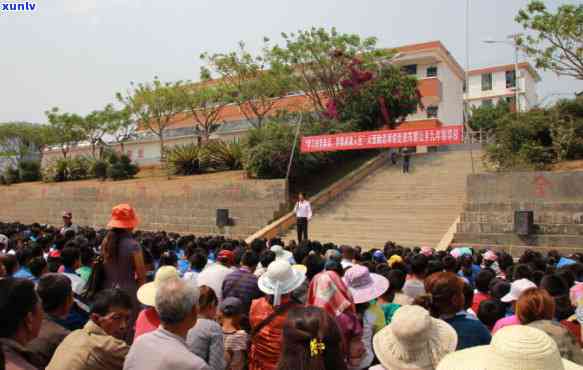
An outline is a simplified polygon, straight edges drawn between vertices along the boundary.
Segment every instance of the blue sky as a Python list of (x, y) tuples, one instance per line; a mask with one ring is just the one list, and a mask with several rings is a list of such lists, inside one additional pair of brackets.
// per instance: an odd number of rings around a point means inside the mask
[[(32, 14), (0, 14), (1, 53), (0, 58), (0, 121), (22, 120), (45, 122), (44, 111), (54, 106), (70, 112), (85, 114), (114, 101), (115, 92), (127, 90), (131, 81), (144, 82), (158, 76), (164, 81), (197, 79), (200, 65), (199, 55), (203, 52), (221, 52), (236, 48), (238, 40), (244, 40), (251, 50), (259, 46), (264, 35), (278, 42), (280, 32), (289, 32), (314, 26), (335, 27), (340, 31), (378, 37), (380, 46), (388, 47), (440, 39), (459, 62), (465, 66), (465, 0), (272, 0), (41, 0)], [(526, 6), (527, 0), (472, 0), (470, 19), (470, 66), (475, 67), (514, 62), (511, 46), (483, 44), (483, 39), (500, 39), (521, 29), (513, 20), (519, 8)], [(571, 93), (583, 90), (583, 82), (568, 78), (557, 78), (553, 73), (543, 73), (543, 82), (538, 86), (541, 99), (556, 93)], [(576, 1), (546, 0), (549, 6)]]

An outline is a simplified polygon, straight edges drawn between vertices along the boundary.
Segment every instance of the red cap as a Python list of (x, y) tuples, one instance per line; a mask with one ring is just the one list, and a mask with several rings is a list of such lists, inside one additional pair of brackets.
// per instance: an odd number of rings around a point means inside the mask
[(218, 262), (219, 261), (224, 261), (234, 265), (235, 262), (235, 256), (233, 252), (229, 250), (223, 250), (221, 251), (220, 251), (217, 257)]

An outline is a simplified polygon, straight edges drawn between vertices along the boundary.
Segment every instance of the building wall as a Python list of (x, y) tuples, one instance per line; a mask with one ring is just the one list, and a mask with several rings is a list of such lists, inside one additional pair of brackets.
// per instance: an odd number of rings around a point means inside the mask
[[(70, 210), (73, 214), (75, 223), (85, 226), (101, 228), (105, 226), (110, 216), (111, 208), (118, 203), (129, 203), (134, 207), (141, 221), (140, 229), (153, 231), (162, 230), (200, 235), (218, 234), (238, 238), (245, 238), (265, 226), (276, 217), (281, 205), (287, 202), (286, 180), (245, 180), (243, 172), (233, 172), (226, 174), (212, 174), (178, 178), (170, 180), (162, 179), (132, 180), (117, 182), (99, 182), (94, 180), (52, 184), (33, 183), (29, 184), (20, 184), (2, 188), (0, 200), (0, 220), (5, 222), (42, 223), (57, 225), (62, 223), (61, 217), (64, 210)], [(234, 225), (219, 229), (215, 222), (217, 208), (228, 208)]]
[[(490, 99), (495, 104), (509, 96), (514, 96), (515, 92), (513, 88), (506, 88), (506, 78), (505, 71), (492, 72), (492, 90), (482, 91), (482, 74), (469, 75), (469, 84), (468, 97), (470, 107), (479, 107), (484, 100)], [(535, 79), (526, 68), (520, 68), (519, 73), (520, 77), (518, 81), (518, 86), (520, 91), (519, 98), (520, 111), (527, 111), (536, 105), (538, 100), (536, 89), (536, 83)]]
[[(417, 63), (417, 73), (416, 78), (423, 79), (427, 78), (427, 68), (433, 66), (437, 66), (438, 70), (437, 78), (440, 80), (442, 86), (441, 99), (438, 104), (430, 104), (438, 107), (438, 119), (445, 125), (458, 125), (463, 123), (463, 80), (460, 80), (446, 64), (441, 62), (434, 63)], [(419, 110), (406, 118), (407, 122), (427, 119), (427, 112), (424, 110)], [(405, 64), (415, 64), (415, 60), (408, 60)]]

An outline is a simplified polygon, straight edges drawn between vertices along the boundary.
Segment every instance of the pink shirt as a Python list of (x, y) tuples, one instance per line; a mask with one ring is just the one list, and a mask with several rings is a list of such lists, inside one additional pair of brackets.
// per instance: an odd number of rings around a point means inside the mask
[(154, 331), (159, 328), (160, 322), (159, 317), (154, 307), (150, 307), (145, 309), (140, 312), (136, 321), (135, 328), (135, 339), (144, 334)]
[(521, 324), (517, 316), (515, 315), (511, 315), (513, 316), (506, 317), (501, 319), (497, 321), (494, 327), (493, 326), (492, 334), (494, 334), (503, 327), (515, 325), (519, 325)]

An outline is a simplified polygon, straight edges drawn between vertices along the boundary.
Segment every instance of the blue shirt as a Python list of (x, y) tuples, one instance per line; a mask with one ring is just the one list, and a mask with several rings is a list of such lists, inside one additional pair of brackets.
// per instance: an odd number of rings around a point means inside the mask
[(456, 350), (460, 350), (482, 345), (489, 345), (491, 341), (491, 335), (488, 329), (478, 320), (468, 318), (465, 312), (460, 312), (453, 317), (444, 319), (449, 324), (453, 327), (458, 335), (458, 344)]
[(13, 276), (14, 278), (18, 278), (31, 280), (35, 279), (35, 277), (30, 271), (28, 267), (24, 266), (22, 266)]

